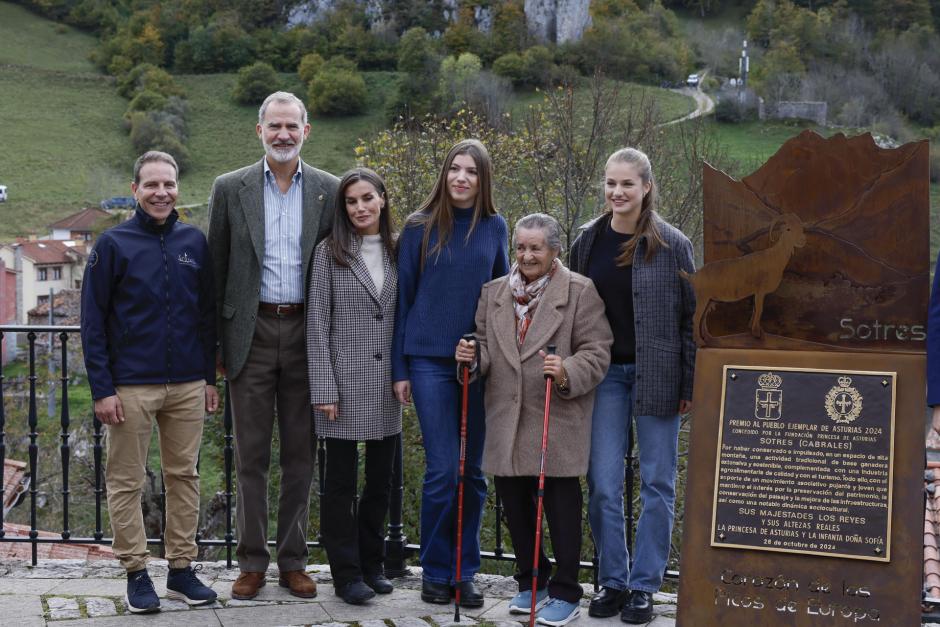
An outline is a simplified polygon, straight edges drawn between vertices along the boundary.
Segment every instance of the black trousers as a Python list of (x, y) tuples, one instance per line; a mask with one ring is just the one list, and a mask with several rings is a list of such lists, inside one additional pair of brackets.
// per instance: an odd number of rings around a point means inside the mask
[(393, 435), (380, 440), (366, 440), (365, 485), (357, 506), (354, 510), (357, 479), (357, 441), (329, 438), (325, 439), (327, 457), (323, 496), (321, 500), (321, 532), (330, 565), (334, 586), (338, 587), (363, 578), (363, 573), (372, 575), (383, 572), (385, 523), (390, 497), (393, 467), (398, 435)]
[[(575, 477), (546, 477), (543, 504), (544, 517), (548, 524), (557, 569), (551, 579), (552, 566), (544, 551), (545, 537), (543, 533), (539, 554), (538, 590), (544, 588), (547, 583), (549, 596), (577, 604), (583, 593), (578, 581), (582, 535), (581, 515), (583, 500), (579, 479)], [(515, 551), (517, 572), (514, 577), (518, 581), (520, 591), (531, 590), (536, 525), (538, 477), (514, 477), (494, 476), (496, 490), (501, 499), (506, 521)]]

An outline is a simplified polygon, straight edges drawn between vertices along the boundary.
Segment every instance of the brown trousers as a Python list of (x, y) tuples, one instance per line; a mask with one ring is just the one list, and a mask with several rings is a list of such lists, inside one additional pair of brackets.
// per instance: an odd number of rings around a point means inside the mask
[(123, 406), (125, 422), (106, 426), (107, 463), (106, 468), (107, 499), (114, 541), (113, 549), (122, 566), (129, 572), (145, 568), (148, 554), (141, 502), (141, 494), (146, 478), (145, 469), (154, 420), (158, 427), (162, 471), (166, 494), (165, 554), (171, 568), (183, 568), (198, 556), (195, 541), (199, 510), (199, 479), (196, 464), (201, 441), (205, 411), (205, 380), (184, 383), (117, 386), (116, 392)]
[(273, 431), (276, 414), (280, 444), (280, 482), (276, 542), (278, 567), (282, 571), (305, 569), (308, 556), (306, 533), (309, 514), (309, 498), (313, 477), (315, 450), (305, 351), (304, 316), (279, 317), (273, 314), (259, 311), (249, 354), (245, 365), (236, 378), (229, 382), (233, 414), (237, 476), (236, 518), (238, 538), (237, 557), (241, 571), (264, 572), (271, 560), (267, 545), (268, 517), (268, 479)]

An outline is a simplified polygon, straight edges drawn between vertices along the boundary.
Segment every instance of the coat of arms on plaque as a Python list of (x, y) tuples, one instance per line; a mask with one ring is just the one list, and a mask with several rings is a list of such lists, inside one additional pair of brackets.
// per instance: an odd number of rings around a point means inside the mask
[(851, 386), (852, 380), (849, 376), (842, 376), (838, 378), (838, 385), (831, 388), (825, 398), (825, 406), (828, 416), (837, 423), (848, 424), (856, 420), (861, 413), (863, 397), (856, 388)]
[(762, 420), (779, 420), (782, 415), (782, 390), (779, 389), (782, 383), (782, 378), (778, 375), (771, 372), (761, 374), (758, 380), (759, 389), (756, 390), (755, 411), (755, 418)]

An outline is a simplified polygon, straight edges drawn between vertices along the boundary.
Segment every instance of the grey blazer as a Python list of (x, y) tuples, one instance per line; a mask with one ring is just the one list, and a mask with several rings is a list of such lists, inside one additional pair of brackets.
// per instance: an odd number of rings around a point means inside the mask
[[(634, 415), (671, 416), (677, 413), (680, 399), (691, 401), (696, 348), (692, 335), (692, 319), (695, 308), (695, 296), (690, 284), (679, 276), (678, 269), (694, 273), (694, 261), (691, 242), (681, 231), (655, 216), (667, 248), (661, 250), (648, 262), (644, 259), (646, 252), (646, 238), (637, 243), (632, 268), (636, 346), (636, 392), (634, 398)], [(585, 224), (571, 248), (570, 261), (572, 271), (586, 274), (592, 245), (599, 230), (609, 225), (610, 215), (606, 214)]]
[[(229, 378), (237, 377), (246, 361), (252, 341), (258, 309), (261, 284), (261, 266), (264, 254), (264, 176), (263, 161), (220, 176), (215, 180), (210, 194), (208, 239), (215, 279), (218, 327), (222, 358)], [(333, 206), (338, 183), (337, 177), (303, 163), (303, 207), (301, 245), (305, 286), (314, 247), (332, 229)]]
[(393, 394), (391, 376), (391, 347), (394, 331), (397, 290), (397, 269), (386, 249), (383, 258), (385, 277), (381, 293), (377, 293), (366, 264), (358, 252), (359, 239), (352, 241), (350, 267), (337, 264), (326, 240), (316, 247), (308, 288), (306, 316), (306, 344), (311, 403), (315, 405), (338, 403), (338, 418), (330, 422), (322, 412), (315, 411), (316, 432), (319, 436), (349, 440), (375, 440), (398, 434), (402, 429), (402, 409)]

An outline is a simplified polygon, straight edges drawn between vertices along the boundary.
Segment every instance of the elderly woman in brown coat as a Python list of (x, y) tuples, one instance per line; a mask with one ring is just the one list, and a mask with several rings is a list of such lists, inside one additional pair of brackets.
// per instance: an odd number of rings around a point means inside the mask
[[(507, 276), (485, 284), (477, 305), (475, 342), (459, 341), (455, 355), (458, 362), (471, 363), (475, 372), (485, 378), (486, 435), (483, 458), (483, 470), (494, 475), (517, 557), (517, 577), (520, 593), (510, 602), (510, 612), (527, 614), (530, 608), (537, 491), (545, 399), (545, 375), (554, 379), (545, 470), (544, 507), (558, 569), (550, 579), (551, 563), (540, 549), (536, 596), (539, 624), (563, 625), (577, 617), (582, 590), (578, 581), (581, 539), (582, 494), (579, 479), (588, 469), (594, 389), (603, 378), (609, 363), (612, 338), (603, 303), (590, 280), (567, 270), (558, 258), (562, 248), (558, 221), (545, 214), (531, 214), (517, 221), (514, 234), (515, 263)], [(546, 354), (547, 345), (556, 345), (556, 355)]]

